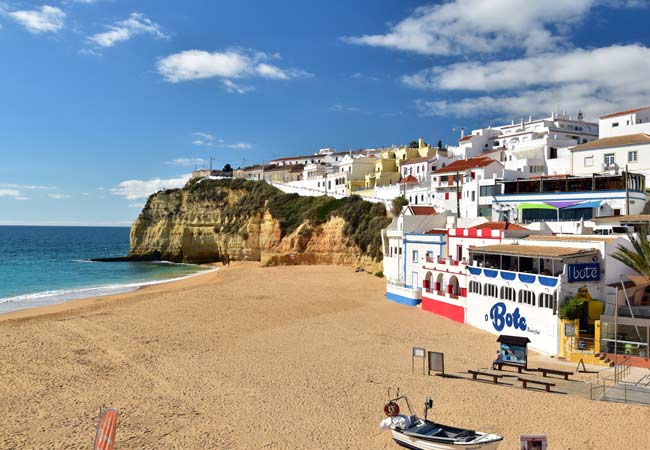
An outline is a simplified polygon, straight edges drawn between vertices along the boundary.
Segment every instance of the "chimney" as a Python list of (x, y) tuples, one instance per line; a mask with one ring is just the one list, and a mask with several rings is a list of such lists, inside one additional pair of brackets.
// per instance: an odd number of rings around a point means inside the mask
[(419, 148), (423, 148), (424, 146), (424, 142), (422, 138), (419, 138), (418, 141), (418, 146)]
[(465, 131), (463, 126), (461, 129), (460, 139), (461, 137), (461, 139), (465, 137)]

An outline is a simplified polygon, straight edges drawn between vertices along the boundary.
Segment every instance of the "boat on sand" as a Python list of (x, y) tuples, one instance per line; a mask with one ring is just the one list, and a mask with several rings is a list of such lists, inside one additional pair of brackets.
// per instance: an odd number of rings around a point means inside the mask
[[(384, 412), (388, 417), (382, 421), (380, 427), (384, 429), (390, 429), (394, 440), (400, 446), (413, 450), (472, 450), (476, 449), (491, 450), (497, 449), (503, 439), (500, 435), (444, 425), (427, 419), (427, 412), (432, 406), (431, 398), (425, 399), (424, 418), (416, 417), (406, 395), (400, 395), (398, 390), (396, 398), (390, 398), (389, 390), (389, 401), (384, 407)], [(401, 414), (398, 402), (406, 403), (410, 415)]]

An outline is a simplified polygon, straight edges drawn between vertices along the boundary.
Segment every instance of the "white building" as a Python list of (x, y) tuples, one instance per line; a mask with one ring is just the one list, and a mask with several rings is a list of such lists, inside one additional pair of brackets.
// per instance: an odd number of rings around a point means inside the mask
[(461, 136), (458, 147), (449, 149), (454, 154), (465, 159), (481, 155), (485, 155), (498, 160), (504, 164), (505, 169), (520, 173), (520, 177), (561, 174), (569, 173), (570, 156), (567, 149), (572, 146), (592, 141), (598, 138), (598, 124), (581, 120), (575, 120), (566, 115), (552, 114), (550, 117), (534, 120), (530, 116), (527, 122), (523, 118), (518, 122), (514, 121), (509, 125), (473, 130), (471, 135)]
[(595, 172), (617, 174), (627, 169), (631, 172), (644, 174), (646, 178), (650, 177), (650, 107), (645, 107), (614, 113), (601, 117), (599, 129), (599, 139), (588, 143), (575, 146), (570, 149), (571, 159), (571, 170), (573, 175), (587, 175)]
[(433, 251), (437, 256), (445, 242), (444, 235), (430, 231), (445, 228), (447, 218), (447, 214), (435, 214), (433, 207), (406, 206), (401, 214), (394, 218), (390, 225), (382, 231), (383, 259), (383, 272), (387, 282), (387, 298), (397, 302), (412, 306), (419, 305), (421, 298), (421, 270), (423, 258), (433, 255)]
[(504, 167), (500, 162), (484, 156), (462, 160), (457, 160), (446, 166), (435, 171), (431, 178), (433, 197), (431, 204), (438, 210), (456, 213), (462, 218), (492, 217), (492, 206), (494, 195), (500, 186), (496, 181), (503, 179), (505, 175)]

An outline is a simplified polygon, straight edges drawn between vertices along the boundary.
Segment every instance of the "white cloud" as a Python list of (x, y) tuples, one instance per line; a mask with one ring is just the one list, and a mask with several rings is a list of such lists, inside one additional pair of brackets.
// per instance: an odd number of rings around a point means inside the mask
[(613, 8), (625, 8), (647, 6), (647, 0), (555, 0), (551, 2), (544, 0), (489, 0), (455, 0), (416, 8), (411, 15), (392, 26), (388, 32), (343, 38), (347, 43), (380, 47), (431, 55), (456, 55), (478, 53), (494, 54), (507, 49), (524, 49), (530, 54), (542, 50), (554, 49), (567, 43), (567, 36), (573, 26), (584, 20), (595, 6), (605, 6)]
[(433, 68), (403, 78), (404, 83), (414, 87), (444, 91), (454, 90), (487, 93), (478, 97), (467, 97), (454, 101), (445, 100), (419, 101), (418, 106), (421, 112), (428, 115), (439, 115), (452, 114), (462, 116), (477, 115), (492, 112), (512, 114), (547, 114), (558, 109), (575, 112), (579, 110), (592, 117), (617, 110), (650, 103), (650, 86), (647, 82), (647, 75), (650, 71), (650, 48), (639, 45), (613, 46), (589, 50), (578, 49), (562, 53), (551, 53), (511, 60), (485, 63), (471, 62), (454, 64), (441, 69)]
[(252, 148), (252, 145), (250, 143), (242, 142), (237, 142), (239, 143), (225, 145), (225, 147), (233, 149), (248, 149)]
[(164, 189), (171, 189), (183, 187), (191, 177), (189, 173), (178, 177), (177, 178), (165, 179), (156, 178), (148, 180), (127, 180), (122, 182), (116, 187), (109, 189), (114, 195), (121, 196), (129, 200), (145, 199), (151, 194)]
[(140, 208), (140, 209), (144, 207), (145, 203), (132, 203), (128, 205), (128, 207), (133, 208)]
[(40, 9), (30, 10), (20, 10), (5, 13), (9, 16), (25, 27), (29, 32), (37, 34), (47, 32), (56, 32), (63, 28), (66, 15), (60, 8), (47, 5), (43, 5)]
[(203, 132), (194, 132), (193, 135), (204, 139), (209, 141), (213, 141), (214, 140), (214, 136), (212, 134)]
[(58, 200), (70, 198), (70, 195), (65, 194), (51, 193), (47, 195), (49, 196), (48, 197), (52, 199)]
[(158, 60), (157, 65), (158, 72), (169, 82), (176, 83), (200, 79), (219, 78), (228, 92), (245, 93), (251, 91), (255, 87), (243, 85), (232, 80), (258, 77), (279, 80), (286, 80), (299, 77), (307, 77), (311, 75), (304, 71), (295, 69), (284, 69), (275, 65), (269, 64), (268, 60), (277, 59), (278, 56), (260, 52), (247, 51), (239, 49), (230, 49), (222, 52), (210, 52), (199, 50), (189, 50), (167, 56)]
[(107, 27), (107, 31), (90, 36), (88, 39), (91, 43), (101, 47), (111, 47), (120, 42), (126, 41), (137, 35), (148, 34), (158, 39), (167, 39), (170, 37), (164, 33), (158, 23), (152, 21), (143, 14), (135, 12), (130, 14), (128, 18), (117, 22)]
[(190, 166), (195, 166), (203, 164), (207, 161), (206, 160), (202, 158), (178, 158), (170, 161), (166, 161), (165, 164), (169, 165)]
[(330, 112), (331, 111), (338, 112), (361, 112), (360, 108), (353, 106), (341, 104), (336, 104), (329, 107)]
[(13, 188), (17, 189), (36, 190), (52, 190), (57, 188), (53, 186), (33, 185), (26, 185), (10, 183), (0, 183), (0, 188)]

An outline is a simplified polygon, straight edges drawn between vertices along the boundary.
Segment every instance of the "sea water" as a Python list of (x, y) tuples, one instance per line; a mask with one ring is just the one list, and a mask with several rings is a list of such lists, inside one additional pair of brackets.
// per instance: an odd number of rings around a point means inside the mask
[(125, 256), (129, 249), (129, 227), (68, 227), (0, 226), (0, 313), (68, 301), (74, 299), (126, 292), (145, 285), (193, 275), (207, 269), (195, 265), (158, 262), (91, 262), (90, 258)]

